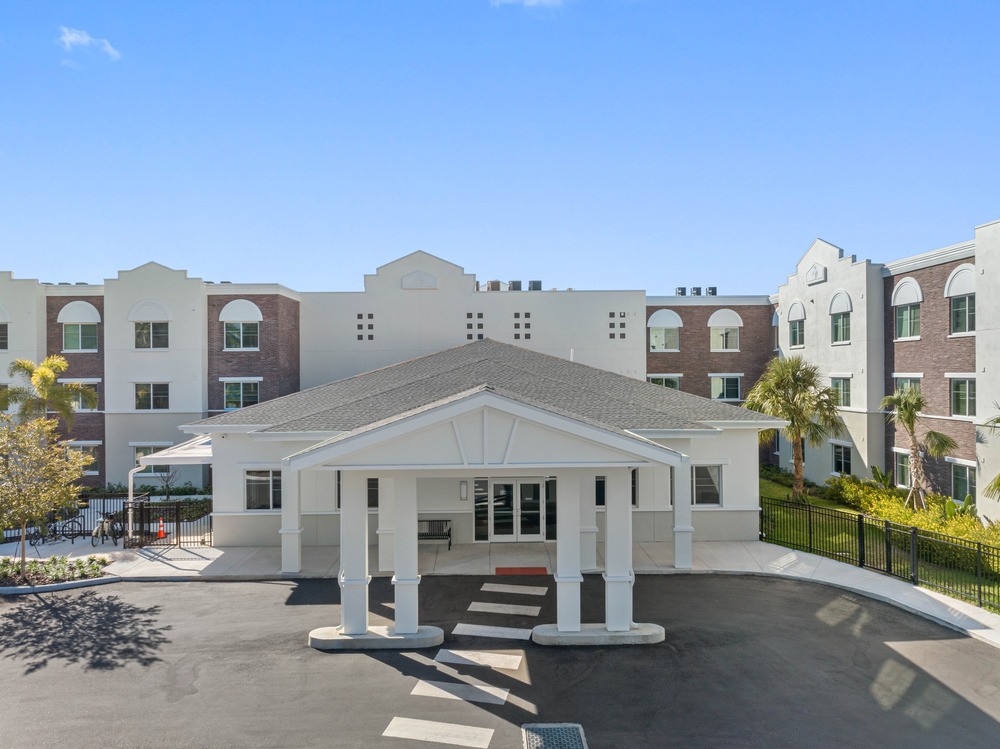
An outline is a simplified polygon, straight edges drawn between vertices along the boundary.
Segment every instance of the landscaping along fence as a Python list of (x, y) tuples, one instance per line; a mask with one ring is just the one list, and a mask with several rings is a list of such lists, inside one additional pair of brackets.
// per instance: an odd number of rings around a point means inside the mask
[(824, 556), (896, 577), (994, 611), (1000, 611), (1000, 548), (869, 517), (787, 501), (761, 498), (760, 537), (764, 541)]
[(122, 512), (122, 520), (125, 530), (125, 547), (212, 545), (212, 499), (201, 498), (176, 501), (153, 501), (142, 499), (125, 503)]

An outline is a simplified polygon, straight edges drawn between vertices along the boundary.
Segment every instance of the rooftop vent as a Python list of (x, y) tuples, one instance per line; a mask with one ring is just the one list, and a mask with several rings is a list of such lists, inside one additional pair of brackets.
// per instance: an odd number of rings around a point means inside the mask
[(542, 287), (542, 280), (531, 280), (527, 283), (529, 284), (528, 289), (530, 291), (541, 291)]
[(501, 282), (498, 280), (489, 280), (486, 285), (486, 291), (500, 291), (500, 286)]
[(686, 296), (687, 291), (686, 287), (676, 287), (675, 290), (675, 295), (678, 296)]
[(709, 296), (717, 296), (717, 287), (707, 287), (706, 290), (706, 295)]
[(700, 287), (691, 287), (691, 295), (694, 296), (701, 296), (702, 288)]
[(508, 291), (522, 291), (522, 282), (519, 280), (511, 280), (508, 285)]

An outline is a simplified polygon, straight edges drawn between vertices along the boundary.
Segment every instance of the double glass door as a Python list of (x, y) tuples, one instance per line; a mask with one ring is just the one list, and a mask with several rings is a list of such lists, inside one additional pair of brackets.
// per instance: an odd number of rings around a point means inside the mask
[(490, 482), (489, 520), (490, 541), (498, 542), (509, 541), (543, 541), (545, 533), (545, 510), (544, 483), (538, 479), (495, 479)]

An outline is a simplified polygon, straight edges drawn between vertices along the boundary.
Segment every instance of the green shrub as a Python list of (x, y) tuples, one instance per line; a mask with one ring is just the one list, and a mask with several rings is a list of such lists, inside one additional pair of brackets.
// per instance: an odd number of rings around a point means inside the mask
[(103, 576), (103, 568), (111, 562), (108, 558), (91, 555), (85, 558), (70, 559), (64, 556), (54, 556), (47, 559), (29, 560), (24, 578), (20, 573), (20, 560), (12, 557), (0, 557), (0, 586), (38, 585), (96, 578)]

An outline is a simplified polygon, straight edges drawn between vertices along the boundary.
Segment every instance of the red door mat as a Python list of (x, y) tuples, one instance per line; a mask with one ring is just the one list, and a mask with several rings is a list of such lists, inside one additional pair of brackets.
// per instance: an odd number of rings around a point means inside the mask
[(548, 571), (546, 567), (497, 567), (495, 573), (497, 575), (547, 575)]

